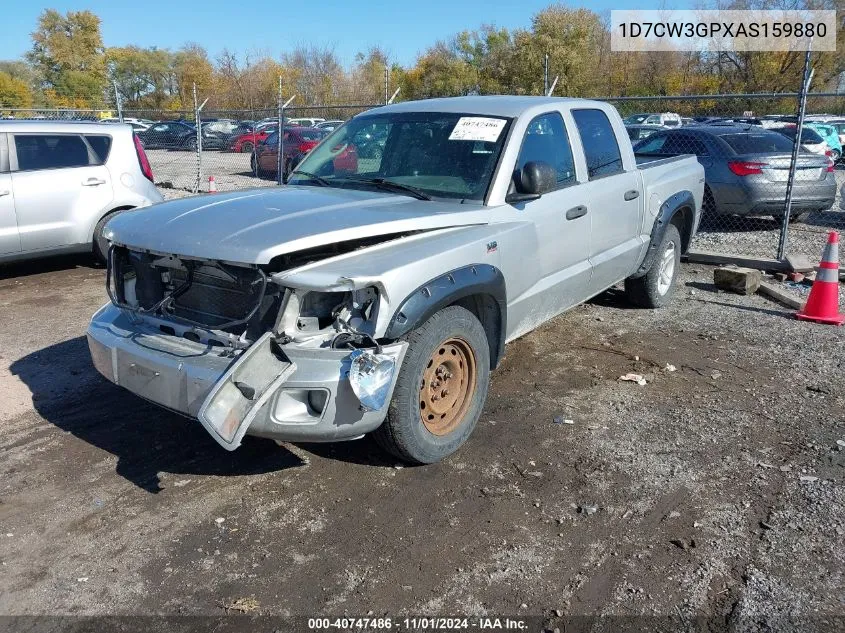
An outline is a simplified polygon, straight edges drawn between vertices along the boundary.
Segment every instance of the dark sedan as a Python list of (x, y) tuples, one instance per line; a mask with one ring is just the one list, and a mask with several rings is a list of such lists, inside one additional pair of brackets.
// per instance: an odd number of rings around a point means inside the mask
[[(190, 123), (183, 121), (158, 121), (145, 130), (137, 133), (137, 135), (147, 149), (170, 149), (195, 150), (197, 146), (197, 135), (196, 128)], [(204, 149), (221, 149), (225, 143), (223, 136), (209, 130), (205, 124), (202, 129), (202, 143)]]
[[(674, 156), (684, 154), (695, 154), (705, 170), (704, 211), (710, 215), (771, 216), (777, 219), (783, 216), (788, 175), (793, 142), (781, 134), (752, 126), (717, 125), (713, 126), (689, 126), (682, 129), (661, 131), (636, 144), (634, 150), (637, 156), (653, 158)], [(792, 219), (805, 212), (828, 210), (832, 205), (837, 194), (832, 161), (827, 157), (803, 151), (799, 154), (796, 177), (793, 188)]]

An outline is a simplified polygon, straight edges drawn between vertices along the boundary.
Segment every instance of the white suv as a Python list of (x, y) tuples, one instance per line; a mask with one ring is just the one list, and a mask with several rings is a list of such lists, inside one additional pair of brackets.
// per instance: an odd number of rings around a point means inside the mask
[(0, 262), (64, 253), (92, 251), (103, 260), (109, 245), (102, 235), (102, 230), (107, 220), (119, 212), (148, 206), (164, 200), (153, 182), (153, 174), (142, 146), (128, 124), (45, 121), (0, 121)]

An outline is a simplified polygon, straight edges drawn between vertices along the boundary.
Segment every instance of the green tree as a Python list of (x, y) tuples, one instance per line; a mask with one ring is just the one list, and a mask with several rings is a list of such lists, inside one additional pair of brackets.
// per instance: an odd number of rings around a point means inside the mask
[(198, 96), (201, 102), (204, 98), (212, 96), (214, 84), (214, 69), (204, 48), (197, 43), (187, 43), (173, 55), (173, 73), (175, 84), (175, 95), (179, 98), (170, 105), (175, 108), (189, 109), (193, 107), (193, 86), (196, 85)]
[(53, 9), (47, 9), (40, 15), (37, 29), (32, 35), (33, 47), (26, 56), (42, 79), (46, 94), (59, 105), (85, 106), (102, 104), (106, 82), (106, 70), (104, 49), (100, 29), (100, 19), (90, 11), (68, 12), (65, 16)]
[(128, 107), (148, 107), (161, 108), (170, 95), (173, 55), (167, 50), (155, 48), (143, 48), (136, 46), (109, 48), (106, 53), (109, 78), (115, 83), (123, 101)]

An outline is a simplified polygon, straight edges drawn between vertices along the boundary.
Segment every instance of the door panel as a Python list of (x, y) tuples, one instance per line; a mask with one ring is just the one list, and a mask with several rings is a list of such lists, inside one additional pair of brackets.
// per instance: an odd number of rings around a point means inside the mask
[(640, 193), (640, 180), (637, 172), (625, 172), (602, 178), (582, 185), (590, 202), (592, 218), (592, 229), (589, 251), (589, 255), (593, 268), (593, 276), (590, 283), (593, 295), (602, 291), (631, 274), (639, 260), (644, 245), (640, 235), (640, 210), (643, 203)]
[[(7, 254), (20, 252), (21, 248), (17, 223), (11, 175), (7, 173), (0, 173), (0, 254)], [(0, 143), (4, 142), (4, 139), (0, 138)]]
[(92, 220), (109, 206), (113, 198), (113, 192), (110, 174), (105, 166), (84, 167), (13, 173), (12, 178), (15, 196), (21, 247), (24, 252), (92, 242), (92, 235), (88, 234)]
[[(606, 114), (599, 108), (578, 108), (571, 111), (580, 137), (588, 172), (588, 182), (581, 185), (590, 204), (592, 223), (589, 250), (589, 256), (593, 271), (590, 283), (591, 295), (604, 290), (632, 273), (644, 246), (640, 233), (641, 208), (643, 204), (638, 170), (625, 171), (618, 137)], [(624, 144), (629, 141), (623, 137)]]
[(514, 170), (515, 177), (511, 187), (517, 193), (518, 173), (528, 162), (541, 162), (553, 168), (556, 176), (556, 188), (535, 200), (514, 204), (517, 220), (531, 220), (534, 230), (532, 249), (524, 253), (510, 255), (520, 258), (523, 263), (523, 278), (525, 290), (512, 299), (508, 307), (509, 329), (508, 338), (513, 338), (532, 330), (543, 322), (588, 297), (591, 266), (589, 261), (590, 217), (591, 204), (586, 196), (582, 185), (578, 184), (569, 136), (559, 112), (550, 112), (534, 118), (528, 125)]

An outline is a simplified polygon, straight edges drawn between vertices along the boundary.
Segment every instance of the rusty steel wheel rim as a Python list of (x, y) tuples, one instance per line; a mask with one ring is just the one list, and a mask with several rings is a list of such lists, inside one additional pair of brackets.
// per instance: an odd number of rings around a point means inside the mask
[(474, 352), (467, 342), (458, 338), (449, 338), (435, 348), (425, 369), (421, 383), (419, 402), (421, 420), (428, 431), (435, 435), (442, 436), (451, 432), (460, 424), (471, 404), (474, 396), (476, 377), (476, 361)]

